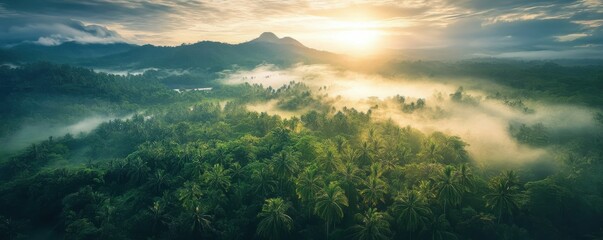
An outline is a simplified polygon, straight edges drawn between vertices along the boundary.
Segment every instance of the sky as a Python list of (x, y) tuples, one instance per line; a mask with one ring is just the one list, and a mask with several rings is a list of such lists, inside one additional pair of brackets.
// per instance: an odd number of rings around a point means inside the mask
[(368, 53), (394, 51), (402, 49), (416, 49), (424, 51), (435, 51), (459, 52), (473, 57), (554, 58), (601, 58), (603, 54), (603, 0), (468, 0), (324, 1), (294, 0), (262, 1), (140, 0), (0, 0), (0, 46), (10, 46), (25, 42), (46, 45), (56, 45), (68, 41), (84, 43), (104, 43), (123, 42), (171, 46), (207, 40), (225, 42), (234, 44), (251, 40), (264, 32), (273, 32), (281, 37), (288, 36), (293, 37), (309, 47), (340, 53)]

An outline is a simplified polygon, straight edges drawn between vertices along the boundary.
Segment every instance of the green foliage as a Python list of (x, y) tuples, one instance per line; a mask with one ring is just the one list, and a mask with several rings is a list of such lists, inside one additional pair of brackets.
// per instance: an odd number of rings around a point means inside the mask
[(374, 208), (370, 208), (363, 214), (357, 214), (356, 217), (360, 223), (356, 225), (351, 228), (352, 234), (352, 239), (365, 240), (370, 240), (389, 239), (391, 234), (389, 222), (387, 213), (383, 213), (378, 211)]
[(393, 207), (396, 218), (397, 223), (399, 223), (402, 228), (410, 233), (414, 232), (421, 229), (425, 228), (432, 213), (425, 201), (421, 196), (419, 192), (412, 190), (401, 194), (395, 199), (395, 203)]
[[(579, 141), (561, 146), (553, 142), (540, 140), (551, 130), (538, 125), (518, 127), (515, 136), (520, 142), (535, 146), (556, 148), (557, 157), (549, 161), (552, 171), (542, 175), (538, 163), (504, 166), (512, 170), (506, 171), (472, 158), (463, 139), (440, 132), (422, 132), (410, 126), (401, 127), (391, 120), (380, 120), (370, 113), (350, 108), (333, 109), (301, 83), (293, 83), (277, 90), (255, 85), (216, 86), (211, 92), (177, 94), (154, 81), (160, 74), (121, 77), (96, 73), (83, 69), (41, 64), (13, 70), (1, 69), (12, 89), (26, 95), (26, 88), (40, 92), (42, 81), (53, 81), (50, 95), (73, 94), (82, 99), (94, 98), (121, 107), (140, 110), (132, 117), (104, 122), (88, 133), (49, 138), (5, 155), (0, 162), (0, 239), (36, 238), (38, 232), (50, 232), (48, 238), (86, 239), (244, 239), (248, 238), (291, 239), (353, 238), (360, 239), (580, 239), (588, 235), (597, 236), (603, 214), (601, 189), (603, 165), (601, 159), (600, 141)], [(309, 110), (297, 117), (286, 118), (246, 110), (246, 103), (280, 101), (281, 108)], [(470, 98), (463, 90), (450, 96), (466, 105)], [(42, 80), (19, 81), (25, 76), (39, 76)], [(409, 99), (398, 96), (393, 100), (409, 105)], [(144, 94), (167, 93), (167, 99)], [(93, 91), (105, 89), (95, 98)], [(50, 76), (40, 76), (45, 70)]]
[(283, 233), (290, 231), (293, 225), (293, 220), (286, 212), (290, 206), (283, 199), (279, 198), (272, 198), (270, 199), (266, 199), (265, 203), (262, 207), (262, 209), (258, 216), (261, 220), (258, 224), (257, 230), (257, 234), (265, 238), (272, 239), (281, 239)]

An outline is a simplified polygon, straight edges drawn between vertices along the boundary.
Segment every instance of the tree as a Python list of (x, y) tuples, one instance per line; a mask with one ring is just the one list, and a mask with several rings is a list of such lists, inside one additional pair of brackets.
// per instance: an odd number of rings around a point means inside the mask
[(420, 196), (418, 192), (412, 190), (404, 194), (399, 195), (395, 200), (395, 203), (393, 208), (397, 215), (396, 221), (401, 224), (404, 229), (409, 232), (409, 239), (412, 239), (412, 233), (426, 226), (426, 224), (429, 220), (429, 218), (432, 214), (426, 203), (424, 201)]
[(341, 164), (341, 162), (339, 158), (335, 153), (331, 147), (326, 147), (326, 152), (324, 157), (320, 159), (319, 160), (319, 164), (323, 170), (327, 172), (328, 173), (330, 173), (338, 169)]
[(340, 135), (339, 135), (335, 137), (335, 143), (338, 154), (343, 154), (343, 153), (346, 148), (347, 144), (348, 144), (346, 139)]
[(429, 231), (432, 240), (452, 240), (457, 239), (456, 235), (449, 231), (450, 227), (450, 223), (446, 220), (446, 218), (445, 214), (442, 214), (437, 217), (434, 216), (431, 222), (430, 221)]
[(391, 233), (390, 229), (390, 225), (386, 218), (390, 217), (385, 213), (380, 212), (374, 208), (370, 208), (363, 214), (359, 214), (359, 213), (355, 216), (360, 223), (356, 225), (351, 228), (352, 232), (352, 238), (360, 240), (368, 240), (389, 239)]
[(428, 139), (423, 145), (422, 150), (418, 153), (418, 157), (422, 159), (427, 162), (436, 163), (442, 161), (443, 159), (440, 148), (437, 142), (433, 139)]
[(444, 214), (446, 214), (446, 206), (450, 205), (454, 206), (460, 203), (461, 199), (461, 194), (462, 190), (460, 186), (456, 182), (454, 176), (454, 168), (451, 166), (446, 166), (443, 170), (434, 180), (434, 187), (438, 200), (442, 202), (444, 210)]
[(260, 169), (256, 169), (252, 170), (251, 181), (252, 179), (253, 186), (255, 193), (263, 194), (261, 195), (265, 196), (275, 191), (276, 183), (277, 183), (274, 179), (269, 170), (268, 170), (261, 164), (256, 166)]
[(459, 169), (456, 173), (455, 176), (459, 185), (460, 186), (461, 186), (464, 192), (470, 192), (473, 188), (475, 184), (475, 181), (470, 167), (466, 164), (462, 164)]
[(290, 231), (293, 225), (293, 221), (291, 217), (286, 213), (290, 206), (289, 204), (285, 202), (282, 198), (269, 198), (271, 199), (266, 199), (261, 211), (257, 216), (261, 219), (257, 227), (256, 233), (261, 236), (270, 239), (281, 239), (283, 233)]
[(129, 169), (128, 174), (132, 182), (137, 184), (142, 182), (143, 180), (147, 179), (147, 175), (150, 170), (150, 168), (146, 165), (148, 164), (139, 157), (134, 158), (136, 159), (130, 160), (128, 162), (128, 167)]
[(315, 213), (325, 221), (327, 239), (329, 234), (329, 226), (336, 222), (344, 216), (343, 207), (348, 205), (348, 200), (342, 188), (338, 184), (337, 182), (332, 182), (321, 190), (317, 197), (317, 200), (315, 206)]
[(159, 169), (153, 173), (149, 178), (149, 183), (153, 188), (156, 194), (161, 192), (161, 190), (167, 183), (167, 177), (164, 170), (163, 169)]
[(283, 179), (288, 178), (297, 172), (298, 167), (297, 164), (297, 158), (286, 150), (284, 150), (277, 154), (272, 158), (271, 165), (275, 173), (279, 178)]
[(190, 215), (193, 219), (193, 223), (191, 227), (191, 231), (196, 234), (208, 230), (214, 230), (211, 226), (211, 222), (212, 216), (206, 213), (199, 203), (191, 210)]
[(519, 189), (513, 182), (513, 180), (508, 178), (514, 176), (505, 173), (505, 177), (499, 178), (495, 178), (491, 181), (490, 185), (491, 193), (485, 195), (484, 197), (486, 200), (486, 206), (492, 209), (496, 212), (499, 224), (503, 214), (512, 215), (513, 211), (518, 208)]
[(154, 201), (153, 204), (148, 210), (151, 216), (153, 224), (152, 225), (152, 230), (153, 234), (157, 234), (157, 226), (161, 223), (163, 222), (164, 216), (164, 208), (163, 204), (160, 203), (160, 201)]
[(231, 184), (230, 171), (225, 169), (221, 164), (216, 164), (207, 171), (202, 175), (204, 183), (208, 185), (210, 188), (217, 189), (221, 190), (225, 192), (227, 191)]
[(360, 146), (359, 154), (357, 158), (358, 162), (359, 165), (364, 166), (365, 166), (371, 163), (373, 158), (370, 144), (368, 143), (370, 142), (363, 141), (361, 145)]
[(519, 177), (516, 173), (515, 171), (511, 170), (510, 171), (506, 171), (501, 174), (501, 176), (499, 176), (503, 182), (505, 184), (509, 187), (519, 187)]
[(350, 206), (355, 208), (358, 200), (358, 195), (357, 191), (356, 186), (362, 182), (362, 180), (359, 176), (360, 172), (361, 172), (354, 162), (345, 162), (341, 167), (338, 172), (338, 178), (341, 183), (342, 188), (344, 189), (345, 193), (348, 198)]
[(370, 206), (375, 206), (379, 203), (385, 201), (385, 196), (387, 192), (387, 186), (385, 182), (375, 175), (370, 175), (365, 183), (366, 188), (362, 189), (360, 193), (363, 198), (365, 203)]
[(198, 204), (200, 201), (203, 194), (199, 185), (193, 182), (189, 181), (188, 181), (186, 182), (185, 182), (182, 188), (178, 190), (178, 198), (184, 208), (185, 209), (189, 211), (194, 209)]
[(296, 180), (296, 192), (299, 199), (304, 203), (311, 206), (316, 196), (321, 189), (323, 184), (322, 178), (318, 173), (317, 167), (313, 166), (309, 166), (300, 174)]

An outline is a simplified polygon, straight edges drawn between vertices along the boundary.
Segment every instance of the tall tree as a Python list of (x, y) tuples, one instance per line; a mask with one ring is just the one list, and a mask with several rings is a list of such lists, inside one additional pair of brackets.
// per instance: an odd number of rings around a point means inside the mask
[(400, 194), (395, 200), (395, 203), (393, 208), (397, 216), (396, 221), (401, 224), (404, 229), (409, 232), (409, 239), (412, 239), (412, 233), (426, 226), (432, 213), (428, 206), (420, 196), (418, 192), (412, 190), (404, 194)]
[(230, 171), (226, 169), (220, 164), (215, 164), (202, 175), (204, 182), (210, 187), (214, 189), (223, 191), (224, 192), (228, 191), (229, 186), (230, 188), (231, 182)]
[(491, 192), (483, 197), (486, 199), (486, 206), (494, 210), (497, 215), (498, 220), (499, 224), (503, 215), (512, 215), (513, 211), (518, 208), (518, 201), (520, 196), (518, 188), (512, 180), (508, 179), (509, 175), (507, 172), (503, 177), (494, 178), (491, 182), (490, 185)]
[(355, 208), (358, 202), (358, 195), (356, 187), (363, 181), (359, 176), (361, 171), (354, 162), (345, 162), (338, 171), (338, 178), (341, 183), (341, 185), (344, 190), (347, 197), (349, 201), (350, 207)]
[(431, 139), (429, 139), (425, 141), (421, 150), (418, 154), (418, 157), (427, 162), (436, 163), (442, 161), (443, 159), (440, 148), (438, 144), (435, 140)]
[(326, 231), (327, 239), (329, 235), (329, 226), (340, 220), (344, 216), (343, 207), (348, 205), (348, 200), (342, 188), (338, 184), (337, 182), (332, 182), (321, 190), (317, 197), (317, 200), (315, 206), (315, 213), (325, 221)]
[(200, 186), (194, 182), (188, 181), (184, 183), (183, 187), (178, 190), (178, 198), (185, 210), (192, 210), (197, 206), (200, 201), (203, 194), (202, 193)]
[(462, 189), (457, 183), (454, 176), (454, 168), (451, 166), (446, 166), (434, 180), (434, 188), (438, 199), (443, 205), (444, 210), (444, 214), (446, 214), (446, 207), (450, 205), (453, 206), (460, 204)]
[(265, 238), (272, 239), (282, 239), (282, 234), (286, 233), (291, 230), (293, 225), (293, 221), (291, 217), (287, 214), (287, 211), (291, 206), (281, 198), (271, 198), (266, 200), (261, 211), (258, 215), (259, 218), (261, 218), (256, 230), (257, 234)]
[(385, 182), (375, 175), (371, 174), (365, 183), (365, 188), (360, 191), (360, 194), (363, 198), (365, 203), (370, 206), (375, 206), (379, 203), (385, 201), (385, 197), (387, 193), (387, 186)]
[(472, 173), (471, 168), (466, 164), (461, 164), (458, 171), (457, 170), (455, 176), (458, 183), (462, 188), (464, 192), (470, 192), (473, 188), (475, 184), (475, 180)]
[(372, 240), (389, 239), (391, 235), (390, 226), (389, 222), (387, 220), (388, 216), (387, 213), (380, 212), (374, 208), (370, 208), (363, 214), (359, 213), (355, 216), (360, 223), (356, 225), (351, 228), (352, 232), (352, 238), (360, 240)]
[(160, 193), (163, 187), (167, 184), (168, 180), (168, 178), (165, 173), (165, 170), (161, 169), (159, 169), (153, 173), (149, 178), (149, 183), (153, 188), (156, 194)]
[(432, 217), (432, 220), (429, 225), (429, 232), (431, 236), (430, 236), (432, 240), (453, 240), (458, 239), (455, 234), (449, 231), (450, 227), (450, 224), (443, 213), (441, 215)]
[(305, 169), (298, 177), (296, 180), (296, 192), (299, 199), (308, 206), (310, 210), (312, 210), (315, 197), (319, 192), (324, 184), (322, 179), (318, 172), (318, 169), (313, 164)]
[(285, 179), (291, 177), (295, 173), (296, 173), (298, 168), (297, 159), (294, 155), (290, 153), (286, 150), (284, 150), (277, 154), (272, 158), (271, 165), (276, 175), (281, 179)]

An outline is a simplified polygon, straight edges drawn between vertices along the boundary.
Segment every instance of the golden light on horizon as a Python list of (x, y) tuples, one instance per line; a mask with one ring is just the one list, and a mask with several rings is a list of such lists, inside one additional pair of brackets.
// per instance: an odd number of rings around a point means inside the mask
[(335, 40), (343, 45), (342, 47), (349, 49), (349, 53), (357, 55), (363, 55), (370, 54), (378, 48), (377, 45), (380, 36), (380, 32), (375, 30), (347, 30), (334, 33)]
[(331, 29), (330, 38), (332, 42), (338, 44), (337, 48), (342, 49), (346, 54), (357, 55), (369, 55), (375, 53), (379, 48), (379, 43), (384, 34), (377, 23), (368, 21), (355, 21), (351, 22), (335, 22), (329, 26)]

